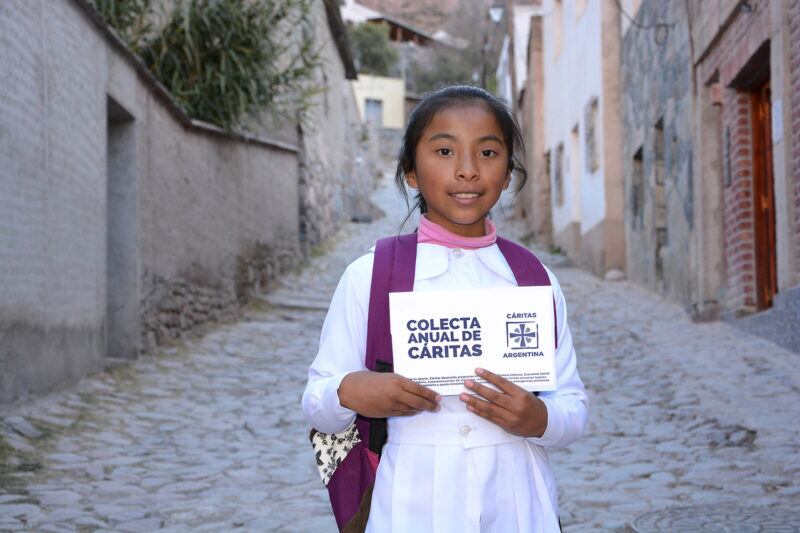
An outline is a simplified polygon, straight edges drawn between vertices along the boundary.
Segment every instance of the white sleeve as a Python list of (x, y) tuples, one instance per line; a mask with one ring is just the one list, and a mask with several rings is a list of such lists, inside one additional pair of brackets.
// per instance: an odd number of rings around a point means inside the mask
[(366, 336), (367, 332), (367, 314), (371, 274), (364, 279), (363, 272), (354, 273), (351, 265), (342, 276), (333, 297), (321, 331), (319, 351), (308, 372), (308, 380), (302, 399), (302, 406), (306, 416), (313, 427), (322, 433), (337, 433), (347, 428), (355, 418), (355, 412), (342, 406), (339, 401), (338, 390), (341, 381), (348, 373), (365, 369)]
[(547, 447), (565, 447), (575, 441), (583, 432), (587, 416), (588, 398), (577, 370), (576, 357), (571, 334), (567, 321), (567, 311), (563, 294), (554, 276), (550, 273), (556, 301), (556, 315), (558, 335), (558, 345), (555, 357), (557, 387), (555, 391), (541, 392), (538, 397), (546, 404), (548, 416), (547, 428), (541, 437), (527, 439), (532, 443)]

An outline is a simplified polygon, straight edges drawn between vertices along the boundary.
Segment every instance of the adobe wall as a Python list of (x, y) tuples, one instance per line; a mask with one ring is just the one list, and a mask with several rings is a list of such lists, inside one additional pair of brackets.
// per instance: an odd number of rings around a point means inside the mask
[[(0, 6), (0, 70), (7, 73), (0, 94), (0, 215), (5, 232), (0, 232), (0, 402), (74, 382), (84, 375), (102, 368), (110, 358), (131, 358), (206, 321), (233, 315), (251, 291), (263, 288), (273, 276), (297, 263), (299, 257), (300, 198), (298, 148), (289, 143), (237, 137), (188, 119), (126, 49), (92, 16), (83, 1), (7, 0)], [(340, 184), (325, 199), (337, 203), (348, 170), (339, 163)], [(347, 112), (344, 91), (330, 107)]]

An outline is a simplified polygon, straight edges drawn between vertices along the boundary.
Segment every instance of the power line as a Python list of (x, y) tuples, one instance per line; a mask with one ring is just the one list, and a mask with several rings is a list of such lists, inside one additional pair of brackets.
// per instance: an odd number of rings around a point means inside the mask
[(621, 3), (621, 0), (615, 0), (615, 3), (619, 12), (630, 22), (630, 24), (640, 29), (647, 30), (656, 29), (655, 39), (657, 44), (661, 45), (666, 41), (670, 28), (676, 26), (677, 22), (655, 22), (648, 24), (644, 24), (637, 21), (624, 9)]

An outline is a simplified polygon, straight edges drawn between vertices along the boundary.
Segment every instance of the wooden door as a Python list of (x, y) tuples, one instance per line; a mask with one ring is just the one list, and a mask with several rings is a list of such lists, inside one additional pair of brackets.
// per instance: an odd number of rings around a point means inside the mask
[(775, 208), (772, 156), (770, 85), (768, 81), (752, 93), (753, 129), (753, 159), (754, 225), (757, 305), (759, 310), (771, 307), (774, 296), (777, 292)]

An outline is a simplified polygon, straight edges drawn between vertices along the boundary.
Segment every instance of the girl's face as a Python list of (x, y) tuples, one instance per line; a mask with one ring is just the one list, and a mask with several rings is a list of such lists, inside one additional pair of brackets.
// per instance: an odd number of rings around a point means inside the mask
[(409, 186), (419, 190), (427, 205), (427, 218), (455, 234), (467, 237), (484, 236), (484, 218), (499, 199), (501, 192), (509, 186), (511, 175), (508, 171), (508, 148), (504, 143), (501, 129), (494, 115), (481, 103), (450, 107), (437, 112), (422, 134), (416, 146), (416, 167), (404, 177)]

